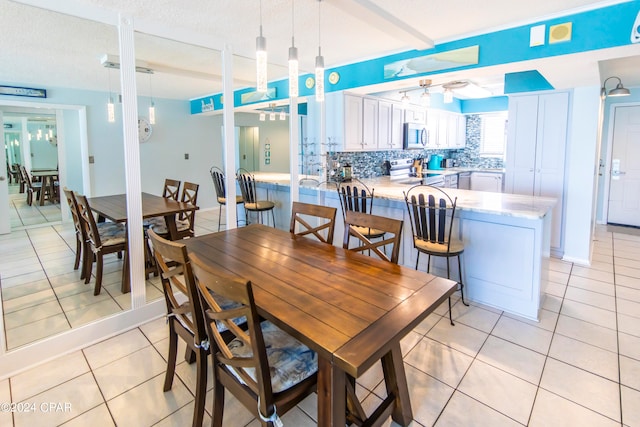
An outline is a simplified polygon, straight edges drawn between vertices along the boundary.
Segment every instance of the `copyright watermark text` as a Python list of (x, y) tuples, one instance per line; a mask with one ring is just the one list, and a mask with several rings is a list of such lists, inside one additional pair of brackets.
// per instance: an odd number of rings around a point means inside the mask
[(4, 413), (8, 412), (15, 413), (24, 413), (33, 412), (48, 413), (71, 412), (72, 406), (70, 402), (43, 402), (39, 403), (31, 402), (0, 402), (0, 412)]

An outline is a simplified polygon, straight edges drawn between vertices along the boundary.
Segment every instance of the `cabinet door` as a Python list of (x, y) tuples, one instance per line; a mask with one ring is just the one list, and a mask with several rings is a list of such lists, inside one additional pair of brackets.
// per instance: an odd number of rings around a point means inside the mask
[(566, 141), (568, 112), (568, 93), (558, 93), (539, 96), (538, 111), (538, 125), (534, 187), (534, 194), (538, 196), (553, 197), (558, 200), (553, 209), (551, 237), (551, 247), (562, 248), (562, 235), (563, 201)]
[(439, 112), (438, 117), (437, 131), (436, 148), (440, 148), (440, 149), (448, 147), (448, 133), (449, 129), (448, 122), (448, 113), (444, 112)]
[(428, 132), (427, 149), (434, 149), (438, 148), (439, 140), (439, 129), (440, 113), (435, 110), (429, 110), (427, 116), (427, 128)]
[(391, 148), (396, 149), (403, 149), (403, 132), (404, 114), (404, 110), (402, 106), (395, 104), (392, 105), (391, 122)]
[(378, 106), (378, 149), (385, 150), (392, 148), (392, 103), (384, 101), (379, 101)]
[(348, 151), (358, 151), (362, 150), (363, 144), (362, 123), (363, 125), (363, 103), (361, 97), (344, 94), (344, 148)]
[(507, 145), (506, 178), (506, 192), (518, 194), (534, 195), (534, 179), (537, 135), (538, 129), (537, 119), (538, 113), (538, 97), (534, 96), (510, 97), (508, 118), (509, 122)]
[(457, 115), (457, 131), (455, 140), (454, 144), (456, 149), (461, 149), (466, 147), (466, 116), (462, 115)]
[(493, 173), (473, 172), (471, 175), (471, 190), (477, 191), (498, 192), (502, 192), (502, 174), (498, 173)]
[(363, 139), (363, 150), (373, 150), (377, 149), (378, 133), (378, 99), (364, 98), (362, 103), (363, 107), (362, 135)]

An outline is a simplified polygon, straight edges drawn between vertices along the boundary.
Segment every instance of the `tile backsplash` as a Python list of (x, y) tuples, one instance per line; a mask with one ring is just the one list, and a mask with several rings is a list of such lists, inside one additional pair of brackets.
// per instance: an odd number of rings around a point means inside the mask
[[(486, 157), (480, 157), (479, 153), (481, 134), (481, 124), (480, 115), (467, 115), (466, 120), (466, 148), (457, 150), (399, 150), (355, 152), (335, 152), (327, 153), (327, 166), (339, 162), (341, 166), (347, 163), (351, 165), (355, 176), (363, 178), (368, 178), (383, 175), (383, 163), (387, 160), (406, 158), (426, 158), (432, 154), (439, 154), (446, 158), (455, 159), (458, 166), (497, 169), (504, 168), (504, 158)], [(328, 171), (326, 179), (331, 179)]]

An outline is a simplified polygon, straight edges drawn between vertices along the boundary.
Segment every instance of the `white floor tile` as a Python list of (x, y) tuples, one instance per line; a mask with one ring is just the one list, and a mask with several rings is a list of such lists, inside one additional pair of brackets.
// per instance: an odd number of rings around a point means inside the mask
[(520, 378), (533, 384), (538, 385), (540, 380), (545, 360), (545, 357), (541, 354), (520, 346), (496, 337), (490, 336), (478, 354), (477, 359)]
[(458, 322), (454, 327), (450, 325), (448, 317), (441, 319), (429, 332), (426, 336), (439, 342), (462, 352), (470, 356), (475, 356), (488, 336), (488, 334)]
[(464, 426), (483, 425), (495, 427), (513, 427), (522, 426), (519, 423), (476, 400), (456, 390), (435, 425), (437, 427), (457, 427)]
[(111, 416), (105, 403), (104, 403), (96, 407), (63, 424), (64, 427), (84, 427), (88, 426), (95, 427), (116, 427)]
[(603, 309), (593, 306), (565, 299), (561, 310), (561, 314), (578, 319), (586, 321), (614, 330), (616, 329), (616, 317), (615, 312)]
[[(45, 392), (29, 398), (27, 402), (34, 405), (35, 412), (20, 412), (14, 414), (14, 423), (15, 427), (53, 426), (58, 425), (78, 416), (102, 403), (102, 397), (91, 373), (86, 373)], [(50, 403), (63, 405), (61, 408), (48, 406)]]
[[(177, 411), (171, 414), (153, 426), (155, 427), (165, 427), (188, 426), (192, 425), (194, 406), (194, 401), (189, 403)], [(202, 426), (207, 427), (211, 425), (211, 420), (209, 415), (205, 410)]]
[(143, 334), (137, 328), (119, 335), (84, 349), (83, 351), (91, 368), (95, 370), (100, 367), (126, 356), (133, 353), (138, 350), (149, 345), (149, 342)]
[(621, 332), (636, 336), (636, 337), (640, 337), (640, 323), (637, 317), (628, 316), (623, 314), (618, 314), (618, 328), (619, 332)]
[[(0, 403), (7, 403), (12, 402), (9, 382), (8, 378), (0, 381)], [(0, 425), (5, 426), (12, 426), (13, 424), (12, 415), (10, 411), (1, 410), (0, 413)]]
[(640, 425), (640, 392), (623, 386), (621, 388), (622, 399), (623, 423), (626, 426), (636, 426)]
[(94, 375), (104, 397), (107, 401), (164, 372), (166, 368), (166, 363), (153, 347), (149, 345), (129, 355), (94, 370)]
[(623, 275), (621, 274), (616, 274), (615, 277), (615, 281), (616, 285), (619, 285), (636, 289), (640, 289), (640, 279)]
[(623, 355), (632, 358), (636, 360), (640, 360), (640, 337), (635, 336), (620, 332), (618, 335), (619, 337), (619, 343), (620, 355)]
[(618, 355), (614, 352), (608, 351), (577, 340), (556, 334), (553, 339), (549, 353), (549, 357), (553, 358), (616, 382), (618, 381)]
[(23, 401), (35, 395), (57, 386), (81, 375), (89, 372), (89, 367), (81, 351), (77, 351), (63, 357), (64, 363), (60, 363), (59, 358), (38, 366), (11, 378), (12, 398), (16, 401)]
[(540, 388), (535, 401), (529, 427), (566, 426), (612, 427), (619, 426), (620, 424), (593, 411), (545, 390)]
[(552, 334), (551, 332), (525, 323), (509, 317), (503, 316), (498, 322), (495, 328), (492, 332), (492, 335), (522, 346), (530, 349), (542, 354), (547, 354), (551, 340)]
[(463, 353), (429, 338), (424, 338), (404, 359), (406, 363), (424, 372), (454, 388), (457, 387), (473, 360), (473, 358)]
[(616, 331), (611, 329), (571, 317), (560, 315), (556, 329), (556, 333), (590, 344), (609, 351), (617, 352), (617, 336)]
[(620, 390), (617, 383), (559, 361), (549, 358), (546, 363), (540, 387), (585, 407), (589, 408), (609, 418), (620, 421)]
[(570, 286), (587, 290), (600, 293), (607, 295), (614, 296), (615, 294), (613, 282), (612, 283), (608, 283), (584, 277), (576, 276), (572, 275), (569, 281), (569, 286)]
[[(181, 382), (175, 382), (171, 390), (163, 393), (164, 374), (161, 374), (107, 402), (110, 411), (118, 427), (129, 427), (150, 426), (160, 421), (193, 400), (193, 396)], [(132, 402), (135, 402), (135, 410), (132, 410)]]
[(497, 322), (500, 316), (500, 314), (485, 309), (475, 305), (466, 306), (458, 301), (452, 309), (453, 319), (455, 323), (461, 323), (480, 330), (487, 333), (491, 332), (491, 331)]
[(568, 287), (564, 298), (569, 300), (579, 302), (601, 308), (606, 310), (615, 311), (616, 308), (615, 303), (615, 298), (612, 296), (599, 293), (571, 286)]
[(624, 385), (634, 389), (640, 391), (640, 361), (623, 356), (620, 356), (620, 383)]
[(460, 384), (459, 391), (510, 417), (522, 424), (526, 424), (529, 418), (536, 394), (537, 387), (532, 384), (476, 359)]

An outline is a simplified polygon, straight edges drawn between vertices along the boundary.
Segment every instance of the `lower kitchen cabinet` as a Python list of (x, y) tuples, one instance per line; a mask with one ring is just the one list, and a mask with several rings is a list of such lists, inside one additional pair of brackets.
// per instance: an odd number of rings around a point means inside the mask
[(470, 189), (476, 191), (499, 192), (503, 191), (503, 173), (485, 172), (473, 172), (471, 175), (470, 185)]

